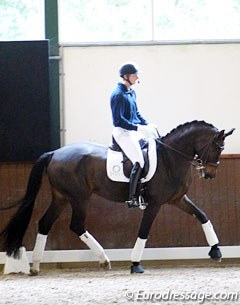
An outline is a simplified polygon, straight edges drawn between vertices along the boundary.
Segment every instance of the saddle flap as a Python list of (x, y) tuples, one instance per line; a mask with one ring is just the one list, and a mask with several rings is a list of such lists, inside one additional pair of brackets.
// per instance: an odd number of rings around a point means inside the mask
[[(129, 178), (132, 166), (131, 162), (121, 150), (119, 152), (119, 147), (117, 143), (113, 141), (112, 147), (109, 147), (107, 155), (107, 174), (110, 180), (114, 181), (123, 182), (129, 182)], [(143, 172), (143, 176), (141, 180), (143, 183), (149, 181), (153, 176), (156, 170), (157, 162), (156, 145), (156, 141), (153, 139), (149, 139), (148, 142), (144, 140), (142, 143), (144, 144), (143, 155), (144, 156), (145, 164)]]

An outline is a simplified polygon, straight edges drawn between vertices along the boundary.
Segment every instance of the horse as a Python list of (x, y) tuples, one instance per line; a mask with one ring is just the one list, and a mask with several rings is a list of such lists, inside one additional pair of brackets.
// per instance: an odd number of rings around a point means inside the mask
[[(71, 204), (72, 212), (70, 228), (99, 258), (100, 266), (107, 269), (111, 267), (110, 261), (103, 248), (93, 236), (86, 230), (85, 223), (87, 215), (87, 208), (90, 197), (94, 194), (114, 202), (124, 202), (128, 197), (129, 188), (128, 183), (113, 182), (109, 179), (106, 172), (106, 160), (109, 147), (95, 143), (85, 142), (79, 142), (42, 154), (32, 167), (29, 177), (26, 191), (24, 197), (18, 202), (19, 207), (1, 234), (1, 238), (4, 250), (8, 256), (18, 258), (19, 250), (22, 246), (22, 241), (29, 224), (34, 206), (35, 199), (40, 188), (44, 171), (48, 177), (51, 186), (52, 200), (47, 210), (38, 223), (38, 231), (33, 252), (33, 260), (31, 270), (31, 275), (37, 275), (40, 270), (40, 263), (42, 259), (49, 232), (52, 226), (67, 205)], [(192, 165), (196, 168), (202, 178), (209, 179), (215, 178), (221, 154), (224, 148), (225, 138), (233, 133), (234, 128), (228, 132), (220, 131), (211, 124), (196, 120), (178, 126), (163, 137), (156, 138), (157, 169), (154, 175), (144, 186), (144, 199), (148, 204), (143, 213), (137, 238), (131, 254), (130, 273), (141, 273), (145, 271), (141, 263), (142, 254), (153, 222), (163, 204), (170, 204), (193, 216), (200, 222), (208, 244), (210, 248), (209, 255), (211, 259), (220, 260), (222, 256), (218, 239), (210, 220), (204, 211), (198, 208), (187, 195), (191, 182), (191, 171)]]

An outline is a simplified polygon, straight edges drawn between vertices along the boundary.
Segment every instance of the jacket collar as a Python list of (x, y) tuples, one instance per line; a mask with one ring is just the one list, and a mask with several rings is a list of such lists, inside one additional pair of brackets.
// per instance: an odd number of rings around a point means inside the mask
[(127, 86), (120, 82), (119, 81), (118, 85), (122, 91), (123, 91), (127, 93), (131, 93), (130, 94), (132, 93), (132, 88), (129, 88), (128, 90)]

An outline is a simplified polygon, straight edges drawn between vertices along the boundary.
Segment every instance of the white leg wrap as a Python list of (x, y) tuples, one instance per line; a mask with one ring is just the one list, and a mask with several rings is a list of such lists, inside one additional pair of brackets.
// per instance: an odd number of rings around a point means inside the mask
[(19, 258), (14, 258), (13, 256), (9, 257), (9, 256), (6, 257), (6, 261), (4, 266), (4, 270), (3, 273), (5, 274), (18, 273), (22, 273), (29, 274), (30, 270), (30, 268), (28, 258), (26, 253), (26, 249), (23, 247), (22, 246), (19, 250)]
[(105, 253), (103, 248), (91, 234), (87, 231), (81, 235), (80, 238), (100, 259), (100, 262), (103, 262), (108, 261), (109, 263), (109, 259)]
[(144, 250), (147, 239), (142, 239), (138, 237), (134, 246), (133, 251), (132, 249), (131, 260), (133, 262), (140, 262), (142, 257), (143, 251)]
[(206, 239), (209, 245), (210, 246), (211, 246), (215, 245), (219, 243), (219, 241), (212, 225), (210, 220), (209, 219), (206, 223), (202, 224), (202, 227), (205, 234)]
[(47, 240), (47, 235), (43, 235), (39, 233), (38, 232), (36, 239), (35, 245), (34, 247), (32, 261), (33, 259), (33, 269), (39, 271), (40, 261), (42, 260), (45, 247)]

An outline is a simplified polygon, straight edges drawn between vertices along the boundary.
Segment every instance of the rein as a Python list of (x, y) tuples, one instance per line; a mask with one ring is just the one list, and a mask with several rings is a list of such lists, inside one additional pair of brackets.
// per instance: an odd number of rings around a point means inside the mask
[(188, 155), (165, 143), (160, 140), (160, 138), (157, 138), (156, 141), (164, 146), (169, 149), (175, 152), (183, 157), (190, 160), (187, 161), (194, 167), (198, 170), (204, 169), (204, 167), (200, 158), (199, 159), (193, 158), (194, 157)]
[[(204, 168), (200, 159), (198, 160), (194, 159), (196, 158), (192, 158), (192, 156), (189, 156), (186, 154), (165, 143), (161, 141), (161, 137), (157, 128), (155, 128), (158, 135), (158, 138), (156, 138), (156, 141), (169, 149), (177, 153), (187, 159), (189, 159), (190, 164), (198, 170), (204, 169)], [(197, 163), (195, 162), (197, 161)]]
[(179, 154), (185, 158), (191, 160), (191, 161), (193, 160), (192, 156), (190, 156), (178, 150), (171, 146), (170, 146), (167, 144), (161, 141), (160, 138), (157, 138), (156, 141), (169, 149)]
[[(203, 159), (204, 154), (209, 150), (211, 144), (212, 144), (215, 137), (216, 136), (212, 137), (210, 141), (203, 146), (200, 150), (200, 151), (203, 150), (203, 151), (200, 157), (197, 155), (193, 156), (195, 157), (190, 156), (175, 148), (161, 141), (160, 137), (156, 139), (156, 141), (164, 146), (169, 149), (177, 153), (183, 157), (187, 159), (189, 159), (190, 164), (198, 170), (200, 170), (204, 169), (206, 164), (211, 166), (216, 167), (219, 165), (219, 161), (215, 163), (207, 162), (206, 162), (208, 154), (206, 154), (205, 162)], [(216, 143), (215, 143), (218, 148), (222, 150), (223, 150), (224, 147), (219, 145)]]

